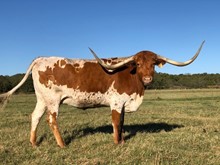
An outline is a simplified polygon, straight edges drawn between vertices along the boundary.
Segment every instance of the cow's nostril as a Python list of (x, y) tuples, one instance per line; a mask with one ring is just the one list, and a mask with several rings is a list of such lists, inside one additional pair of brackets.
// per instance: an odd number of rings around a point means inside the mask
[(150, 76), (146, 76), (144, 77), (143, 78), (143, 83), (146, 85), (152, 82), (152, 77)]
[(146, 82), (147, 81), (151, 81), (153, 79), (150, 77), (145, 77)]

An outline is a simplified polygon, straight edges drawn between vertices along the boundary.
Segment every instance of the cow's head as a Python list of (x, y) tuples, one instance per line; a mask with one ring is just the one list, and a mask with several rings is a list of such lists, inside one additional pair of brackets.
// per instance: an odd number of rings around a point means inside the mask
[(204, 40), (196, 53), (190, 60), (183, 62), (178, 62), (164, 57), (156, 54), (152, 52), (148, 51), (142, 51), (130, 57), (124, 58), (124, 60), (118, 63), (113, 65), (109, 65), (107, 64), (97, 56), (93, 50), (91, 48), (90, 50), (94, 56), (101, 66), (105, 68), (107, 71), (111, 72), (115, 71), (120, 68), (126, 66), (124, 65), (132, 64), (133, 67), (134, 65), (135, 73), (137, 73), (144, 85), (147, 85), (152, 82), (153, 78), (155, 65), (161, 67), (166, 63), (168, 63), (177, 66), (185, 66), (190, 64), (196, 59), (200, 52), (205, 41)]
[(155, 66), (160, 66), (160, 67), (166, 63), (167, 62), (162, 59), (158, 58), (158, 57), (155, 53), (148, 51), (142, 51), (133, 56), (134, 61), (133, 61), (135, 73), (137, 73), (137, 74), (145, 86), (152, 82), (155, 70)]

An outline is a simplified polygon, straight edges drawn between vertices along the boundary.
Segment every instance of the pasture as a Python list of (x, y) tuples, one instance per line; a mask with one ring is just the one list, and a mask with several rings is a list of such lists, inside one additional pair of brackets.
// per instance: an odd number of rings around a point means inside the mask
[(13, 95), (10, 101), (4, 110), (0, 112), (0, 160), (1, 164), (64, 164), (129, 164), (170, 165), (174, 164), (205, 165), (215, 165), (220, 164), (220, 89), (202, 89), (198, 90), (146, 90), (144, 100), (140, 108), (136, 113), (125, 113), (125, 144), (116, 146), (113, 142), (111, 120), (111, 112), (109, 108), (97, 108), (85, 110), (77, 109), (73, 107), (64, 105), (61, 106), (58, 119), (60, 130), (67, 146), (62, 150), (57, 146), (53, 135), (46, 121), (46, 115), (43, 116), (38, 129), (38, 139), (39, 147), (33, 149), (29, 143), (30, 125), (30, 116), (35, 106), (36, 100), (35, 95), (24, 95), (26, 94)]

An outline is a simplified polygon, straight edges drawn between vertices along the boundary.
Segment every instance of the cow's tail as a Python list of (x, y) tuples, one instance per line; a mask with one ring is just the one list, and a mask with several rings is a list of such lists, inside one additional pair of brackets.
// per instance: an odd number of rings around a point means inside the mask
[(27, 79), (31, 72), (34, 65), (35, 65), (36, 61), (37, 60), (34, 60), (29, 67), (25, 75), (21, 81), (13, 88), (9, 91), (3, 94), (0, 94), (0, 110), (3, 110), (4, 109), (6, 105), (9, 100), (10, 96), (18, 89), (22, 86)]

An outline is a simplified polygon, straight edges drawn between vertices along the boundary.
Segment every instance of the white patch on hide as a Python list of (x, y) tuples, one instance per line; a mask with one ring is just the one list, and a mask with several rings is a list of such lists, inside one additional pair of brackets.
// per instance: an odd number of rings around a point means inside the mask
[(113, 83), (109, 89), (109, 93), (110, 97), (109, 103), (111, 108), (111, 110), (115, 110), (120, 113), (121, 113), (123, 106), (125, 107), (125, 112), (132, 112), (137, 111), (143, 100), (143, 96), (138, 95), (140, 94), (134, 93), (131, 95), (125, 94), (127, 93), (119, 94), (117, 91), (114, 87), (114, 81)]
[(49, 123), (52, 124), (53, 122), (53, 117), (50, 113), (48, 120), (49, 118)]
[[(60, 62), (58, 64), (60, 68), (64, 68), (66, 65), (67, 64), (73, 65), (74, 67), (79, 68), (79, 69), (84, 67), (84, 65), (86, 62), (97, 63), (97, 61), (95, 60), (78, 59), (71, 59), (59, 57), (40, 57), (36, 59), (36, 64), (33, 69), (34, 71), (34, 68), (38, 68), (38, 71), (46, 71), (48, 67), (52, 69), (54, 69), (54, 65), (58, 63), (56, 62)], [(64, 65), (60, 65), (62, 64), (61, 62), (63, 60), (67, 63)]]

